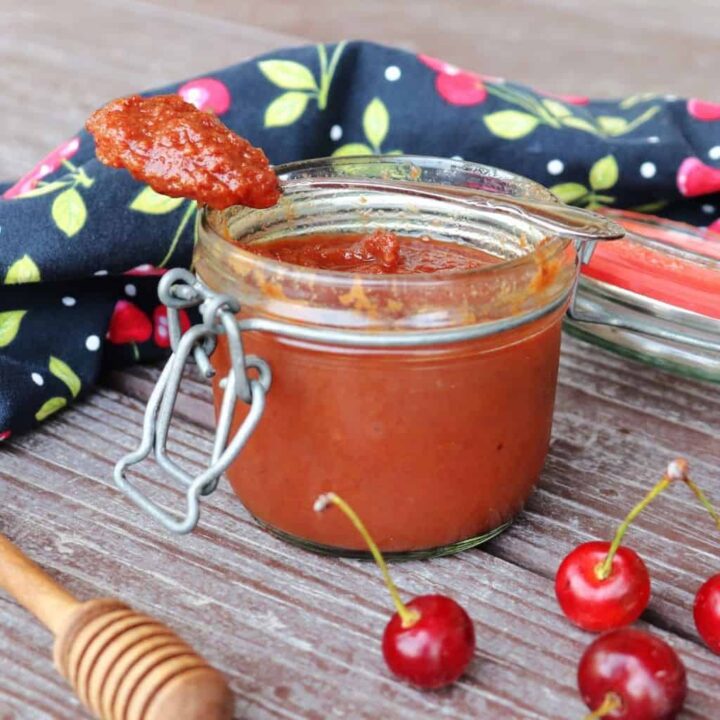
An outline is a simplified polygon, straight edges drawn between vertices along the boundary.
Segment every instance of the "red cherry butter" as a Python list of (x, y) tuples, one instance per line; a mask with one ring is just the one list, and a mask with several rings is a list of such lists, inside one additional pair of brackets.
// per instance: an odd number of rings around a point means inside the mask
[(573, 550), (562, 562), (556, 574), (555, 588), (558, 601), (565, 615), (575, 624), (587, 631), (600, 632), (618, 628), (634, 622), (646, 608), (650, 597), (650, 577), (644, 562), (636, 552), (626, 546), (620, 546), (613, 558), (609, 575), (603, 579), (600, 569), (608, 554), (610, 547), (610, 542), (595, 541), (582, 544)]

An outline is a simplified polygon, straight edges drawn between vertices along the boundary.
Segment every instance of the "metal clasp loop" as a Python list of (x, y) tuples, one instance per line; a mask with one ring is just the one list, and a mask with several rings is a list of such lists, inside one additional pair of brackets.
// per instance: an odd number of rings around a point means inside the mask
[[(168, 360), (148, 401), (144, 417), (142, 439), (137, 449), (123, 457), (115, 466), (114, 479), (117, 485), (141, 508), (157, 519), (169, 530), (176, 533), (189, 533), (197, 524), (200, 512), (200, 496), (209, 494), (215, 490), (220, 476), (244, 447), (257, 426), (265, 407), (265, 399), (272, 380), (270, 366), (258, 356), (245, 356), (240, 330), (235, 315), (239, 309), (237, 301), (229, 295), (219, 295), (209, 290), (189, 271), (175, 268), (164, 275), (158, 289), (159, 297), (168, 309), (168, 327), (173, 352)], [(219, 334), (226, 335), (231, 368), (227, 376), (220, 381), (223, 392), (210, 462), (205, 470), (193, 476), (167, 455), (167, 443), (173, 412), (185, 366), (192, 355), (203, 376), (208, 379), (215, 374), (208, 357), (214, 352)], [(157, 463), (186, 489), (186, 507), (183, 515), (169, 511), (140, 491), (125, 475), (128, 468), (145, 460), (153, 452)], [(182, 334), (178, 310), (198, 306), (204, 321)], [(248, 412), (230, 440), (231, 426), (238, 399), (249, 406)]]

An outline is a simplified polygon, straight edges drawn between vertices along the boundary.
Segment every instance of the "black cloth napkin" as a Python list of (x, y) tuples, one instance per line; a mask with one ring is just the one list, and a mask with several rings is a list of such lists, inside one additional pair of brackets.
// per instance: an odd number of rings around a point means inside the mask
[[(363, 41), (286, 49), (150, 93), (178, 93), (189, 101), (218, 114), (229, 127), (264, 149), (274, 164), (319, 156), (402, 152), (451, 157), (456, 156), (517, 172), (550, 187), (565, 201), (592, 208), (600, 206), (632, 208), (704, 226), (720, 221), (720, 105), (649, 93), (611, 101), (563, 96), (462, 70), (436, 59)], [(156, 358), (168, 350), (166, 317), (156, 298), (157, 277), (168, 267), (190, 265), (195, 207), (188, 200), (165, 198), (133, 180), (126, 172), (106, 168), (96, 160), (92, 138), (82, 130), (43, 159), (18, 182), (0, 187), (0, 368), (0, 439), (26, 430), (89, 391), (103, 367)]]

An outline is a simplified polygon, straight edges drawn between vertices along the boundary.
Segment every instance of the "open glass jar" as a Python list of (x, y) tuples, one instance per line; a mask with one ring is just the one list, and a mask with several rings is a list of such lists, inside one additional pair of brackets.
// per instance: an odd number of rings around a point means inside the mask
[[(576, 240), (622, 234), (610, 221), (559, 205), (543, 187), (509, 173), (482, 166), (434, 158), (384, 157), (310, 161), (276, 168), (285, 188), (279, 205), (263, 211), (237, 207), (224, 211), (201, 210), (194, 264), (197, 280), (184, 271), (185, 291), (172, 290), (180, 276), (169, 274), (161, 282), (161, 296), (172, 309), (201, 301), (206, 330), (194, 328), (179, 341), (175, 327), (176, 364), (213, 339), (212, 327), (220, 337), (210, 361), (215, 371), (214, 388), (219, 425), (212, 473), (184, 478), (165, 456), (164, 442), (180, 373), (167, 367), (146, 418), (146, 454), (154, 443), (157, 458), (188, 486), (188, 514), (182, 522), (167, 517), (124, 478), (124, 467), (140, 459), (141, 452), (117, 470), (116, 480), (133, 498), (177, 532), (189, 531), (197, 520), (197, 494), (209, 492), (224, 468), (236, 493), (259, 522), (285, 539), (322, 552), (355, 553), (365, 547), (340, 514), (313, 512), (314, 500), (323, 492), (336, 491), (359, 511), (382, 551), (425, 556), (449, 553), (481, 543), (504, 528), (523, 505), (539, 477), (549, 443), (558, 366), (562, 320), (576, 284), (579, 263)], [(366, 233), (376, 229), (473, 246), (502, 259), (494, 265), (468, 270), (416, 275), (364, 275), (320, 270), (279, 262), (249, 251), (252, 245), (325, 233)]]

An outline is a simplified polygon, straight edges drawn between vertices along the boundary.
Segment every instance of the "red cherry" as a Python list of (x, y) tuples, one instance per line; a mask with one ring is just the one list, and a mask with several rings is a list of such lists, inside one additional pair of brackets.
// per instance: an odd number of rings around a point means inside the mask
[(558, 601), (566, 617), (586, 631), (601, 632), (618, 628), (634, 622), (646, 608), (650, 597), (650, 577), (644, 562), (636, 552), (621, 545), (613, 557), (609, 575), (604, 580), (601, 576), (600, 569), (608, 554), (611, 543), (598, 541), (581, 544), (565, 557), (556, 574), (555, 588)]
[(385, 628), (382, 644), (384, 658), (391, 671), (400, 678), (420, 688), (436, 689), (453, 683), (463, 674), (473, 656), (475, 648), (475, 635), (472, 621), (464, 609), (451, 598), (440, 595), (423, 595), (407, 603), (407, 609), (419, 615), (419, 619), (405, 628), (401, 617), (396, 611)]
[(438, 72), (435, 82), (435, 86), (439, 95), (447, 102), (454, 105), (465, 106), (475, 105), (484, 102), (487, 97), (487, 92), (483, 80), (499, 80), (495, 78), (484, 78), (480, 75), (463, 70), (449, 63), (426, 55), (417, 55), (418, 59), (432, 69)]
[(201, 110), (210, 110), (218, 115), (225, 113), (231, 105), (231, 95), (226, 85), (217, 79), (207, 77), (189, 81), (178, 89), (178, 94), (187, 102), (191, 103)]
[(6, 429), (8, 430), (0, 431), (0, 441), (4, 441), (8, 439), (12, 434), (12, 430)]
[(696, 119), (704, 121), (713, 121), (720, 120), (720, 104), (709, 102), (694, 98), (688, 100), (687, 105), (687, 109), (689, 114)]
[(387, 665), (394, 674), (412, 684), (425, 689), (436, 689), (452, 683), (460, 677), (472, 658), (475, 647), (475, 635), (472, 621), (464, 609), (451, 598), (440, 595), (426, 595), (418, 597), (406, 604), (402, 601), (390, 574), (382, 554), (361, 519), (349, 504), (337, 494), (330, 492), (319, 496), (314, 505), (315, 512), (322, 512), (332, 505), (339, 508), (362, 536), (381, 572), (396, 609), (385, 629), (382, 644), (383, 655)]
[[(163, 305), (158, 305), (153, 312), (154, 341), (157, 346), (162, 348), (166, 348), (170, 346), (170, 340), (168, 323), (167, 308)], [(190, 319), (187, 313), (184, 309), (179, 309), (179, 320), (181, 333), (185, 333), (189, 329), (191, 324)]]
[(153, 328), (151, 321), (139, 307), (125, 300), (120, 300), (116, 304), (111, 318), (107, 336), (110, 342), (116, 344), (137, 343), (147, 341), (152, 334)]
[(678, 189), (683, 196), (688, 197), (692, 197), (709, 194), (720, 191), (720, 170), (702, 163), (700, 159), (696, 157), (689, 157), (684, 160), (678, 168), (676, 180)]
[(672, 647), (662, 640), (646, 632), (630, 628), (624, 628), (599, 637), (586, 650), (581, 659), (578, 670), (578, 685), (584, 701), (593, 712), (591, 718), (607, 717), (616, 720), (673, 720), (682, 709), (687, 690), (684, 665)]
[(63, 160), (66, 160), (73, 156), (78, 151), (80, 144), (79, 138), (75, 137), (60, 145), (48, 154), (17, 182), (14, 185), (4, 192), (2, 197), (6, 199), (11, 199), (30, 191), (36, 187), (39, 181), (44, 177), (58, 169), (61, 165)]
[(480, 76), (462, 71), (454, 73), (439, 73), (436, 79), (435, 86), (438, 93), (444, 100), (453, 105), (468, 106), (483, 103), (487, 97), (487, 91)]
[(694, 618), (697, 630), (704, 641), (713, 652), (720, 654), (720, 573), (708, 579), (701, 587), (696, 596), (694, 607)]

